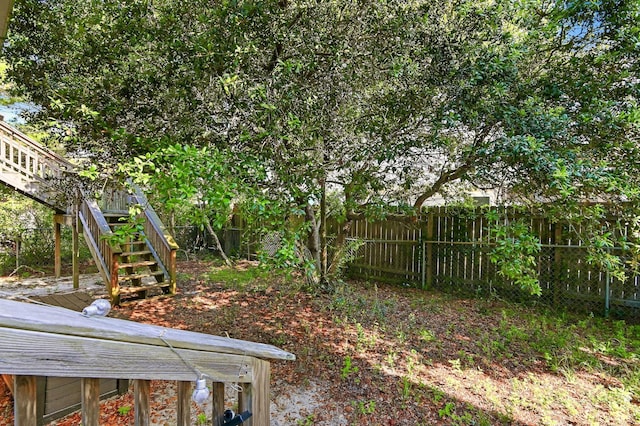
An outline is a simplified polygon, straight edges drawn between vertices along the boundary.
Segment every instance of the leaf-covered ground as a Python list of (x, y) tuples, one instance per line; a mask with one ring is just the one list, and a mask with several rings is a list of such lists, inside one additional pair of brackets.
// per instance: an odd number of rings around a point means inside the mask
[[(640, 358), (640, 327), (596, 318), (551, 315), (537, 308), (525, 308), (497, 300), (486, 301), (459, 299), (437, 293), (365, 282), (349, 282), (330, 293), (312, 293), (293, 277), (266, 271), (246, 263), (232, 270), (204, 262), (181, 262), (178, 296), (133, 302), (113, 310), (111, 316), (276, 345), (297, 355), (296, 362), (272, 362), (272, 397), (273, 425), (545, 425), (616, 425), (640, 423)], [(154, 425), (170, 424), (174, 399), (173, 384), (154, 381)], [(102, 424), (132, 425), (131, 393), (104, 403)], [(0, 386), (0, 416), (12, 421), (8, 392)], [(59, 421), (57, 425), (79, 425), (78, 414)], [(203, 421), (206, 413), (195, 410), (194, 422)]]

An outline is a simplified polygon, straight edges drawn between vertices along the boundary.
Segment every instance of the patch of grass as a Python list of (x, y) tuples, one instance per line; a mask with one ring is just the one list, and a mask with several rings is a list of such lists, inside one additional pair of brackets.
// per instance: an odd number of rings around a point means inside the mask
[(227, 288), (239, 291), (263, 291), (275, 282), (279, 282), (274, 278), (282, 278), (286, 275), (281, 271), (274, 271), (258, 267), (252, 267), (240, 269), (225, 267), (215, 268), (206, 275), (206, 279), (211, 282), (223, 284)]
[(359, 414), (363, 416), (367, 416), (373, 414), (375, 411), (376, 407), (376, 403), (373, 399), (369, 401), (361, 401), (353, 402), (352, 405), (354, 405), (357, 409)]
[(426, 343), (432, 342), (436, 340), (436, 336), (434, 332), (428, 329), (420, 329), (418, 333), (419, 335), (420, 340), (421, 340)]
[(345, 356), (343, 366), (341, 370), (341, 375), (342, 379), (346, 379), (351, 375), (357, 373), (359, 370), (359, 368), (353, 364), (352, 360), (350, 356)]
[(131, 406), (127, 405), (123, 406), (118, 407), (118, 414), (121, 416), (126, 416), (131, 412), (132, 408)]
[(296, 425), (299, 426), (311, 426), (314, 424), (315, 416), (313, 415), (309, 415), (302, 419), (299, 419), (296, 421)]
[(202, 425), (206, 424), (208, 419), (207, 418), (206, 414), (202, 413), (199, 413), (196, 420), (198, 425)]

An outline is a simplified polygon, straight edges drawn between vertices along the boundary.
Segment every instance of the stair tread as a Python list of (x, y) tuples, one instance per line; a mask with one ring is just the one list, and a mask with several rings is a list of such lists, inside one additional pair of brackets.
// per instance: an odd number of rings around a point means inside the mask
[(157, 276), (165, 274), (164, 273), (164, 272), (160, 270), (156, 271), (151, 271), (143, 273), (125, 275), (119, 276), (118, 280), (121, 281), (127, 281), (131, 280)]
[[(146, 295), (145, 300), (158, 300), (175, 296), (175, 294), (168, 293), (166, 294), (160, 294), (152, 296), (147, 296)], [(121, 300), (120, 306), (130, 306), (138, 302), (137, 301), (136, 299), (126, 300), (126, 299), (122, 301)], [(125, 296), (129, 296), (129, 294), (125, 294)]]
[(142, 250), (138, 251), (129, 251), (121, 253), (121, 256), (125, 256), (144, 255), (148, 255), (152, 253), (151, 251), (147, 250)]
[(163, 283), (159, 283), (153, 284), (140, 286), (120, 287), (120, 295), (126, 295), (142, 291), (146, 291), (158, 288), (167, 287), (171, 284), (165, 282), (161, 282)]
[(147, 261), (143, 261), (124, 263), (121, 264), (117, 267), (122, 268), (135, 267), (148, 266), (157, 265), (157, 262), (154, 260), (149, 260)]

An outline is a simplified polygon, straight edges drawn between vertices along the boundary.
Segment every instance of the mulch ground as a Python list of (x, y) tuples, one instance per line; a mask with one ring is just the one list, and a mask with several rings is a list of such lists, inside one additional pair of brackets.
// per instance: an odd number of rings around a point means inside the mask
[[(586, 379), (579, 373), (568, 386), (564, 377), (551, 373), (541, 356), (525, 346), (513, 346), (508, 357), (491, 357), (481, 347), (479, 332), (485, 328), (489, 330), (503, 319), (500, 303), (448, 298), (412, 289), (366, 283), (351, 283), (341, 292), (327, 294), (306, 292), (285, 278), (276, 275), (243, 286), (209, 280), (207, 276), (212, 267), (210, 263), (194, 261), (180, 263), (179, 293), (174, 297), (136, 301), (114, 308), (110, 316), (164, 326), (272, 344), (295, 354), (296, 362), (272, 362), (272, 398), (286, 398), (293, 390), (321, 392), (314, 404), (277, 425), (388, 425), (511, 424), (590, 424), (586, 416), (592, 408), (581, 406), (582, 413), (573, 413), (570, 406), (559, 401), (548, 401), (548, 411), (541, 412), (534, 404), (521, 403), (515, 411), (506, 403), (513, 396), (518, 384), (523, 384), (519, 399), (536, 398), (531, 389), (568, 387), (568, 395), (580, 402), (580, 392), (588, 392), (582, 387), (601, 386), (598, 378)], [(119, 413), (118, 408), (132, 404), (130, 394), (104, 403), (102, 425), (129, 425), (132, 413)], [(0, 382), (0, 425), (12, 424), (12, 403), (8, 391)], [(594, 424), (614, 424), (605, 411), (593, 408)], [(79, 425), (79, 415), (75, 414), (55, 423), (60, 426)], [(161, 418), (153, 424), (164, 424)], [(167, 405), (166, 397), (160, 404)]]

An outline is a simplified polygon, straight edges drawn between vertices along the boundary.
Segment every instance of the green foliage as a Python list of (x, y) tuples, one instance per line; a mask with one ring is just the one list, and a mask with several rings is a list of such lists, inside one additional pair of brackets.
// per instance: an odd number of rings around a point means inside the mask
[[(38, 270), (44, 269), (53, 263), (54, 251), (54, 240), (52, 234), (53, 212), (39, 204), (23, 196), (4, 187), (0, 187), (0, 203), (2, 207), (0, 211), (0, 275), (7, 275), (15, 270), (18, 266), (23, 266)], [(71, 262), (71, 230), (67, 227), (62, 227), (62, 249), (61, 256), (63, 262)], [(80, 256), (83, 260), (91, 257), (89, 252), (85, 245), (81, 245), (81, 251)], [(15, 253), (18, 246), (20, 253)]]
[(118, 407), (118, 414), (121, 416), (126, 416), (131, 412), (132, 408), (131, 406), (125, 405), (126, 406), (122, 406)]
[(346, 379), (351, 375), (356, 373), (360, 370), (357, 366), (353, 365), (352, 360), (350, 356), (345, 356), (343, 366), (341, 370), (341, 377), (342, 379)]
[(113, 245), (122, 245), (128, 241), (137, 240), (144, 230), (144, 218), (137, 217), (133, 214), (129, 216), (121, 218), (119, 223), (111, 233), (102, 237), (104, 239)]
[(314, 424), (315, 416), (313, 415), (309, 415), (304, 418), (305, 419), (300, 419), (296, 420), (296, 425), (299, 426), (311, 426)]
[(348, 265), (358, 258), (358, 253), (360, 248), (366, 244), (362, 239), (348, 239), (345, 244), (340, 247), (334, 247), (334, 255), (332, 261), (333, 263), (331, 269), (332, 273), (327, 277), (329, 281), (337, 282), (341, 279)]
[(541, 246), (539, 241), (524, 222), (517, 220), (499, 222), (501, 216), (494, 210), (487, 210), (486, 217), (490, 224), (488, 228), (488, 242), (492, 243), (493, 247), (490, 252), (489, 259), (499, 267), (498, 273), (507, 279), (512, 280), (523, 289), (539, 296), (542, 292), (537, 277), (536, 258)]
[(361, 415), (367, 416), (375, 413), (376, 405), (375, 401), (373, 400), (369, 400), (371, 401), (358, 401), (356, 405), (359, 413)]
[[(9, 74), (43, 109), (42, 115), (71, 125), (67, 143), (86, 146), (90, 152), (142, 153), (177, 143), (233, 148), (229, 153), (242, 163), (247, 152), (257, 157), (268, 172), (271, 189), (291, 197), (317, 195), (320, 182), (335, 173), (348, 205), (374, 211), (383, 190), (386, 198), (424, 187), (425, 168), (434, 173), (426, 188), (435, 192), (457, 179), (492, 186), (505, 183), (524, 196), (544, 191), (561, 197), (606, 191), (631, 193), (636, 179), (609, 148), (617, 145), (630, 160), (638, 155), (628, 141), (637, 136), (634, 70), (638, 69), (634, 41), (638, 6), (632, 1), (604, 2), (597, 8), (534, 1), (523, 3), (465, 1), (451, 5), (434, 2), (371, 2), (360, 5), (342, 1), (321, 3), (239, 2), (205, 3), (126, 1), (92, 4), (76, 0), (42, 4), (36, 0), (25, 0), (16, 4), (7, 51)], [(446, 156), (451, 167), (439, 167), (438, 156)], [(434, 167), (426, 166), (421, 158), (431, 159)], [(52, 84), (38, 84), (46, 76)], [(57, 22), (68, 22), (61, 30)]]
[(438, 414), (440, 418), (452, 417), (455, 411), (455, 404), (451, 402), (447, 402), (444, 407), (438, 410)]
[[(305, 206), (318, 206), (330, 191), (342, 203), (338, 215), (346, 220), (362, 216), (379, 218), (389, 214), (386, 205), (411, 206), (414, 213), (435, 193), (451, 198), (468, 186), (499, 189), (517, 201), (545, 199), (566, 207), (590, 200), (639, 201), (640, 191), (637, 24), (640, 5), (634, 0), (591, 2), (510, 1), (475, 2), (393, 1), (386, 2), (316, 1), (211, 2), (203, 0), (116, 0), (108, 2), (22, 0), (16, 3), (6, 46), (7, 72), (18, 92), (42, 107), (38, 118), (67, 149), (103, 162), (132, 163), (122, 169), (156, 190), (170, 212), (185, 208), (194, 221), (221, 229), (234, 203), (243, 203), (261, 219), (281, 223)], [(536, 284), (530, 274), (525, 234), (505, 234), (497, 239), (520, 241), (519, 255), (505, 249), (498, 257), (507, 256), (501, 273), (535, 292)], [(594, 260), (615, 271), (618, 267), (605, 250), (596, 250)], [(293, 244), (289, 244), (282, 257), (291, 258)], [(302, 233), (286, 240), (306, 241)]]

